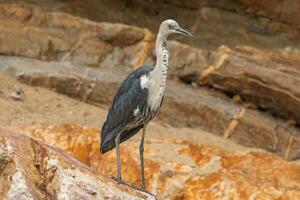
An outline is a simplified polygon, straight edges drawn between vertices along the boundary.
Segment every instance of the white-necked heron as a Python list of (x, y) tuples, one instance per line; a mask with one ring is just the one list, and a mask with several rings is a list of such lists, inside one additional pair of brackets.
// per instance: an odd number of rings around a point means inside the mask
[(154, 66), (144, 65), (130, 73), (120, 86), (110, 106), (106, 121), (104, 122), (101, 133), (101, 145), (100, 150), (102, 154), (116, 147), (117, 159), (117, 179), (118, 183), (122, 182), (121, 174), (120, 151), (120, 143), (124, 142), (135, 134), (141, 129), (143, 129), (139, 149), (141, 164), (141, 176), (142, 182), (141, 189), (145, 191), (144, 166), (144, 159), (143, 155), (144, 149), (144, 139), (147, 125), (149, 121), (153, 119), (161, 106), (163, 99), (165, 89), (168, 66), (168, 54), (167, 39), (170, 34), (177, 33), (189, 36), (193, 35), (180, 27), (177, 22), (171, 19), (169, 19), (162, 22), (160, 26), (156, 41), (156, 65)]

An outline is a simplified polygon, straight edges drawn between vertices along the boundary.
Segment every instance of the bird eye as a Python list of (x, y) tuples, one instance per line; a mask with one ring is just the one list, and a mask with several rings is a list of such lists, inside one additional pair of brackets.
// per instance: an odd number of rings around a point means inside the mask
[(171, 29), (172, 27), (172, 25), (168, 25), (168, 28)]

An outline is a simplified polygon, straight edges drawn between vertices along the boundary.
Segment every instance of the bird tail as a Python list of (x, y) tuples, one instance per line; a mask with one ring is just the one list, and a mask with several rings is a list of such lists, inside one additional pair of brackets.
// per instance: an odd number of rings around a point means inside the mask
[(115, 141), (113, 138), (112, 140), (108, 140), (108, 141), (101, 142), (101, 145), (100, 150), (101, 154), (103, 154), (111, 150), (115, 147)]
[[(118, 127), (112, 130), (113, 131), (108, 131), (107, 132), (105, 122), (104, 124), (101, 133), (101, 141), (100, 152), (103, 154), (111, 150), (115, 147), (115, 139), (120, 131), (121, 131), (121, 128)], [(127, 140), (135, 134), (142, 128), (143, 128), (143, 124), (139, 126), (131, 129), (130, 130), (122, 131), (121, 135), (120, 142), (121, 143)]]
[(115, 128), (112, 130), (108, 130), (106, 126), (106, 121), (103, 125), (101, 132), (101, 139), (100, 152), (103, 154), (109, 151), (115, 147), (115, 138), (120, 131), (120, 129), (119, 127)]
[(101, 143), (100, 151), (102, 155), (103, 154), (113, 149), (115, 145), (113, 145), (109, 142), (105, 142), (107, 143)]

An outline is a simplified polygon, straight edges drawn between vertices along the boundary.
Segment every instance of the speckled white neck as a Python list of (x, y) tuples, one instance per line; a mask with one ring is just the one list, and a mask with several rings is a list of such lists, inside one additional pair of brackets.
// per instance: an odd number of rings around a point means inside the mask
[(168, 60), (169, 56), (167, 44), (166, 39), (166, 37), (161, 37), (159, 34), (156, 43), (156, 53), (157, 59), (156, 64), (154, 69), (149, 75), (149, 92), (148, 105), (152, 108), (150, 109), (154, 110), (158, 109), (161, 104), (162, 99), (164, 94), (166, 83), (167, 74), (168, 66)]
[(160, 36), (160, 32), (157, 37), (156, 44), (156, 63), (154, 71), (155, 74), (159, 76), (160, 75), (166, 76), (167, 75), (168, 63), (169, 56), (167, 44), (167, 40), (165, 36)]

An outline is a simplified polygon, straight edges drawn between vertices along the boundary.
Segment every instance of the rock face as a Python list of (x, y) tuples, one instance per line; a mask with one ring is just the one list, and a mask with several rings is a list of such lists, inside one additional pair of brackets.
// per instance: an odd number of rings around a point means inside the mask
[(207, 79), (208, 83), (212, 86), (223, 91), (233, 94), (239, 94), (245, 99), (254, 103), (259, 107), (265, 110), (269, 110), (275, 114), (290, 120), (294, 120), (294, 123), (300, 124), (300, 87), (299, 89), (300, 81), (299, 75), (300, 71), (298, 66), (300, 59), (300, 52), (289, 52), (281, 50), (261, 50), (249, 47), (236, 47), (235, 49), (221, 52), (219, 56), (219, 62), (211, 68), (207, 68), (202, 71), (203, 77), (199, 81), (200, 84)]
[[(116, 67), (123, 72), (130, 66), (139, 66), (144, 63), (154, 63), (154, 58), (152, 53), (154, 44), (154, 36), (150, 31), (119, 24), (97, 23), (64, 13), (58, 12), (46, 12), (38, 8), (25, 6), (17, 4), (1, 4), (0, 9), (0, 22), (1, 26), (0, 47), (0, 54), (13, 55), (51, 61), (69, 61), (76, 65), (92, 66), (106, 68)], [(262, 50), (246, 47), (237, 47), (232, 49), (222, 48), (218, 52), (196, 49), (174, 42), (170, 42), (170, 78), (178, 78), (188, 83), (196, 82), (201, 85), (209, 79), (208, 84), (227, 93), (240, 95), (245, 99), (254, 103), (260, 108), (270, 111), (289, 120), (293, 120), (298, 124), (300, 123), (299, 108), (299, 80), (298, 76), (299, 70), (297, 66), (300, 56), (299, 52), (291, 48), (284, 50)]]
[[(299, 72), (297, 65), (300, 56), (296, 49), (290, 48), (283, 50), (260, 50), (248, 47), (238, 47), (232, 48), (222, 47), (215, 51), (198, 49), (173, 41), (169, 41), (170, 55), (169, 77), (168, 86), (164, 105), (160, 113), (159, 118), (175, 127), (202, 127), (206, 131), (231, 139), (246, 146), (267, 149), (287, 159), (299, 159), (300, 131), (295, 125), (299, 125), (299, 80), (298, 76)], [(154, 43), (154, 34), (147, 30), (120, 24), (98, 23), (60, 12), (47, 12), (37, 7), (33, 7), (17, 4), (0, 4), (0, 27), (1, 31), (0, 40), (0, 53), (7, 56), (1, 56), (0, 68), (16, 76), (25, 83), (36, 86), (43, 86), (93, 104), (108, 104), (122, 80), (131, 69), (145, 63), (154, 63), (153, 47)], [(195, 88), (182, 84), (178, 84), (179, 80), (194, 86), (208, 86), (217, 90), (210, 90)], [(238, 100), (240, 104), (225, 96), (221, 92)], [(28, 59), (19, 58), (20, 56), (32, 58)], [(261, 110), (270, 112), (273, 116)]]
[[(155, 35), (149, 30), (127, 25), (102, 22), (98, 23), (78, 17), (82, 16), (114, 22), (124, 18), (124, 22), (137, 25), (155, 30), (165, 16), (174, 16), (196, 35), (190, 42), (193, 46), (214, 49), (224, 43), (230, 47), (223, 46), (216, 50), (197, 49), (174, 41), (169, 42), (170, 55), (169, 78), (164, 104), (158, 117), (162, 121), (175, 127), (195, 127), (249, 147), (263, 148), (289, 160), (300, 158), (300, 91), (299, 66), (300, 59), (299, 46), (299, 2), (290, 0), (278, 1), (231, 0), (195, 1), (154, 1), (156, 6), (148, 7), (153, 1), (86, 1), (42, 1), (32, 0), (14, 4), (17, 0), (0, 0), (0, 69), (8, 72), (29, 85), (46, 87), (58, 92), (98, 106), (108, 105), (121, 81), (131, 69), (146, 63), (154, 63), (155, 57), (153, 51)], [(23, 132), (43, 142), (0, 129), (0, 199), (152, 199), (151, 196), (115, 184), (112, 180), (99, 175), (97, 171), (107, 176), (116, 174), (114, 150), (104, 155), (99, 154), (98, 129), (91, 129), (72, 124), (56, 126), (34, 126), (26, 128)], [(271, 154), (253, 151), (241, 152), (229, 152), (213, 146), (195, 144), (184, 141), (148, 140), (146, 146), (146, 171), (147, 187), (155, 194), (165, 199), (300, 199), (300, 168)], [(138, 186), (140, 182), (139, 161), (137, 151), (138, 139), (134, 138), (122, 145), (122, 167), (124, 179)], [(0, 90), (0, 100), (7, 98), (22, 102), (26, 96), (17, 87), (8, 97)], [(85, 166), (58, 148), (43, 143), (55, 144), (90, 167)], [(235, 44), (241, 44), (273, 49), (259, 49)], [(61, 106), (60, 100), (56, 98), (57, 106)], [(26, 108), (30, 114), (34, 107)], [(17, 108), (9, 113), (17, 113)], [(72, 13), (76, 16), (61, 11)]]
[(262, 17), (266, 17), (270, 19), (281, 21), (289, 24), (300, 25), (300, 15), (298, 11), (300, 7), (300, 2), (291, 0), (258, 0), (260, 1), (254, 0), (239, 0), (235, 1), (233, 0), (220, 0), (222, 1), (214, 0), (207, 1), (207, 0), (198, 1), (196, 0), (187, 2), (179, 0), (172, 1), (170, 0), (163, 0), (171, 4), (175, 4), (176, 6), (180, 6), (184, 8), (195, 9), (199, 9), (204, 6), (211, 7), (217, 7), (223, 9), (234, 11), (238, 13), (246, 13)]
[[(182, 199), (186, 200), (197, 199), (289, 199), (296, 199), (300, 198), (300, 167), (296, 165), (280, 159), (270, 154), (261, 152), (249, 151), (236, 153), (225, 151), (219, 148), (207, 145), (201, 145), (180, 141), (174, 141), (146, 140), (145, 148), (146, 168), (146, 184), (149, 190), (163, 199)], [(116, 171), (115, 164), (115, 150), (103, 155), (99, 154), (99, 130), (86, 128), (73, 124), (65, 124), (65, 125), (42, 127), (37, 126), (26, 128), (24, 132), (47, 143), (56, 145), (75, 156), (78, 159), (92, 168), (106, 175), (115, 175)], [(122, 173), (125, 180), (139, 186), (140, 182), (140, 178), (138, 149), (138, 137), (121, 145)]]
[(48, 13), (38, 8), (25, 6), (17, 4), (0, 4), (0, 19), (1, 29), (0, 43), (1, 41), (0, 50), (2, 54), (15, 55), (46, 60), (68, 60), (79, 64), (83, 64), (91, 66), (96, 66), (101, 62), (105, 62), (105, 60), (114, 49), (113, 47), (124, 48), (137, 43), (142, 40), (145, 36), (144, 30), (130, 26), (122, 25), (114, 25), (107, 23), (96, 23), (67, 14), (63, 13)]
[(110, 179), (106, 178), (92, 170), (58, 148), (53, 146), (44, 144), (26, 136), (17, 134), (6, 130), (0, 129), (0, 198), (13, 200), (18, 199), (108, 199), (130, 199), (134, 200), (143, 199), (154, 199), (153, 197), (133, 190), (124, 186), (119, 186)]
[[(0, 49), (1, 54), (22, 56), (50, 61), (69, 61), (76, 65), (94, 66), (111, 69), (112, 67), (125, 68), (129, 66), (139, 66), (146, 62), (154, 63), (152, 52), (154, 44), (154, 35), (147, 30), (119, 24), (101, 23), (96, 23), (64, 13), (56, 12), (46, 12), (38, 8), (14, 4), (1, 4), (0, 9), (0, 22), (1, 26)], [(209, 82), (211, 86), (232, 94), (239, 94), (248, 101), (254, 102), (260, 108), (271, 111), (275, 114), (296, 122), (300, 124), (299, 107), (299, 70), (297, 66), (300, 56), (299, 52), (292, 50), (262, 50), (246, 47), (238, 47), (231, 49), (222, 48), (218, 52), (195, 49), (175, 42), (170, 42), (170, 77), (178, 78), (188, 83), (196, 82), (200, 84), (210, 78)]]
[[(204, 130), (217, 135), (225, 137), (245, 146), (265, 149), (290, 160), (300, 158), (300, 130), (284, 121), (275, 118), (267, 114), (246, 108), (234, 102), (230, 99), (222, 95), (203, 89), (196, 89), (181, 85), (175, 82), (169, 81), (163, 105), (159, 113), (158, 118), (163, 121), (176, 127), (200, 127)], [(109, 104), (114, 94), (121, 82), (126, 73), (116, 69), (96, 69), (76, 67), (66, 63), (54, 62), (50, 63), (39, 61), (33, 61), (29, 59), (24, 59), (1, 57), (3, 69), (12, 73), (21, 81), (36, 86), (42, 86), (53, 89), (58, 92), (65, 94), (96, 105)]]
[(268, 17), (269, 16), (274, 19), (289, 23), (290, 24), (294, 24), (298, 26), (299, 28), (300, 24), (300, 14), (298, 11), (300, 7), (300, 3), (299, 1), (287, 0), (282, 1), (274, 0), (264, 0), (260, 1), (252, 0), (239, 0), (242, 2), (248, 5), (249, 5), (249, 7), (248, 12), (252, 13), (256, 13), (262, 16)]
[(156, 32), (161, 21), (167, 18), (174, 18), (187, 29), (192, 30), (195, 36), (191, 39), (180, 38), (180, 40), (195, 47), (214, 49), (224, 44), (232, 47), (236, 45), (245, 45), (263, 48), (285, 48), (286, 46), (299, 47), (299, 6), (299, 2), (294, 0), (195, 0), (187, 1), (177, 0), (173, 1), (169, 0), (133, 0), (129, 1), (119, 0), (112, 1), (108, 0), (94, 1), (96, 0), (88, 0), (84, 3), (80, 0), (74, 0), (70, 1), (62, 0), (58, 1), (52, 0), (45, 2), (38, 0), (0, 0), (0, 2), (13, 3), (13, 2), (34, 5), (49, 11), (55, 11), (66, 12), (96, 21), (115, 22), (120, 22), (140, 27), (148, 27), (152, 32)]

